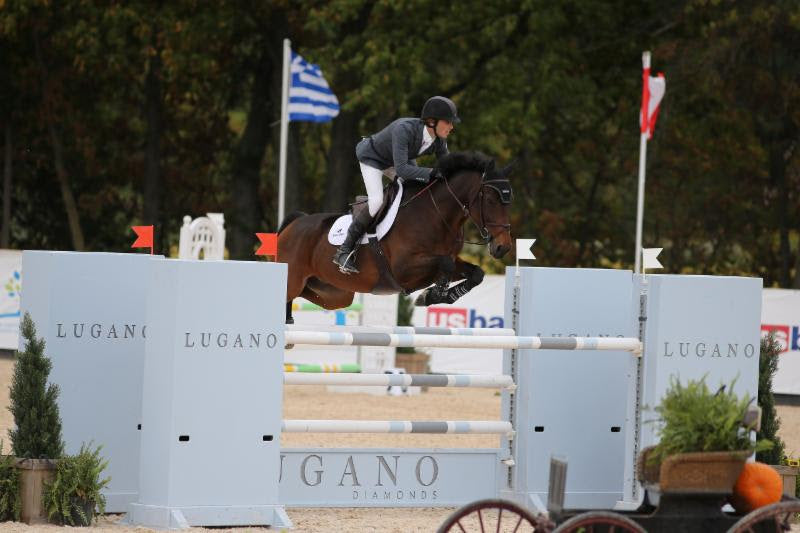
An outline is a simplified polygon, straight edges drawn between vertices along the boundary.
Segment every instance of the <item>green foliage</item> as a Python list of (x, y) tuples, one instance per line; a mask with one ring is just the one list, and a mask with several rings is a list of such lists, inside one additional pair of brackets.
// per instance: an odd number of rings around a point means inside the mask
[(58, 462), (53, 480), (45, 485), (43, 496), (43, 504), (51, 521), (66, 525), (90, 525), (92, 510), (96, 507), (99, 515), (105, 512), (106, 497), (100, 492), (110, 481), (109, 477), (101, 478), (101, 474), (109, 462), (100, 456), (101, 445), (94, 449), (89, 445), (84, 444), (77, 455), (64, 456)]
[(660, 439), (651, 457), (654, 462), (660, 462), (668, 456), (679, 453), (747, 450), (750, 451), (763, 449), (772, 445), (767, 441), (760, 441), (755, 444), (750, 440), (749, 428), (743, 427), (743, 421), (747, 410), (753, 400), (746, 398), (739, 398), (733, 391), (735, 380), (728, 386), (723, 385), (715, 392), (711, 392), (703, 378), (699, 380), (689, 380), (685, 385), (673, 376), (668, 390), (655, 410), (659, 417), (657, 422)]
[[(401, 293), (398, 298), (397, 325), (400, 326), (412, 326), (412, 319), (414, 308), (414, 303), (411, 298)], [(399, 353), (414, 353), (415, 349), (412, 347), (399, 347), (395, 350)]]
[(20, 521), (22, 508), (20, 480), (21, 472), (15, 467), (16, 460), (14, 456), (3, 454), (3, 444), (0, 440), (0, 521)]
[[(509, 0), (460, 2), (364, 0), (241, 2), (44, 2), (40, 0), (6, 0), (0, 12), (0, 33), (8, 75), (0, 93), (11, 157), (11, 248), (71, 249), (72, 245), (63, 192), (71, 189), (88, 250), (121, 251), (129, 249), (131, 223), (157, 224), (163, 252), (176, 242), (182, 216), (224, 211), (232, 235), (245, 234), (248, 248), (253, 232), (276, 226), (281, 39), (291, 36), (293, 49), (321, 67), (343, 109), (332, 124), (291, 123), (286, 207), (311, 212), (344, 208), (346, 199), (363, 189), (353, 151), (359, 136), (374, 133), (396, 117), (416, 115), (427, 96), (442, 94), (454, 98), (464, 120), (448, 140), (451, 150), (481, 150), (503, 162), (517, 157), (511, 225), (515, 236), (537, 236), (539, 265), (626, 268), (632, 264), (639, 134), (637, 126), (641, 92), (641, 51), (653, 51), (653, 72), (664, 71), (668, 83), (654, 138), (648, 145), (644, 242), (664, 247), (663, 260), (670, 272), (758, 275), (767, 286), (800, 287), (800, 210), (796, 209), (800, 187), (800, 105), (799, 2), (786, 0), (771, 2), (662, 2)], [(160, 220), (145, 220), (145, 177), (155, 170)], [(59, 187), (52, 139), (60, 138), (66, 176)], [(491, 273), (504, 265), (470, 247), (466, 250)], [(157, 84), (148, 84), (148, 73), (158, 58)]]
[(62, 456), (64, 446), (61, 434), (61, 423), (57, 401), (59, 390), (58, 385), (46, 383), (53, 364), (44, 352), (45, 340), (36, 336), (35, 324), (27, 311), (21, 322), (20, 332), (26, 342), (24, 351), (18, 352), (10, 389), (10, 408), (16, 428), (9, 430), (13, 454), (19, 458), (28, 458), (39, 459), (43, 458), (56, 459)]
[(759, 451), (756, 457), (758, 461), (773, 465), (783, 464), (785, 457), (785, 446), (778, 434), (780, 426), (780, 420), (776, 413), (774, 396), (772, 390), (772, 379), (778, 367), (778, 362), (781, 348), (772, 333), (768, 337), (762, 338), (760, 348), (758, 396), (758, 404), (761, 408), (761, 425), (758, 438), (767, 439), (773, 442), (774, 446), (768, 450)]

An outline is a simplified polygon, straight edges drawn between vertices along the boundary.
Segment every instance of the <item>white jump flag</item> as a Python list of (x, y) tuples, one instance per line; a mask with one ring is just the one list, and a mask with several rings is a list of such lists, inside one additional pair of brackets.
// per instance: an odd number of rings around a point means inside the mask
[(643, 269), (658, 269), (663, 268), (663, 265), (658, 261), (657, 257), (664, 248), (649, 248), (642, 250), (643, 262)]
[(536, 239), (516, 239), (516, 266), (515, 273), (517, 280), (517, 284), (519, 281), (519, 263), (520, 259), (527, 259), (534, 260), (536, 259), (532, 251), (532, 247)]
[(532, 251), (533, 245), (536, 239), (516, 239), (516, 256), (517, 260), (522, 259), (527, 259), (534, 260), (536, 259)]

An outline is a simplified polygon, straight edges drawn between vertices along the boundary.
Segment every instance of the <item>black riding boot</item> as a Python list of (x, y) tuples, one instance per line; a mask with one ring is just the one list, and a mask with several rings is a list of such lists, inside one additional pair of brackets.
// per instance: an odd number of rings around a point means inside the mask
[(344, 242), (338, 248), (333, 258), (333, 262), (338, 265), (341, 272), (346, 274), (359, 273), (355, 265), (355, 253), (358, 242), (366, 231), (372, 221), (371, 217), (368, 210), (364, 209), (358, 216), (353, 219)]

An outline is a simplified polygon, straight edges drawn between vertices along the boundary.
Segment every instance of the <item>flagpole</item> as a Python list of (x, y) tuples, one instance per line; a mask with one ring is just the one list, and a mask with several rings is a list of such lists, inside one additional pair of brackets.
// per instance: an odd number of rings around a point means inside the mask
[[(637, 207), (635, 247), (635, 273), (642, 273), (641, 265), (642, 255), (642, 236), (645, 182), (646, 154), (648, 134), (646, 121), (648, 120), (647, 111), (647, 102), (643, 102), (642, 107), (640, 142), (639, 170), (638, 181)], [(650, 61), (650, 52), (647, 51), (642, 53), (642, 61), (643, 69), (649, 77)], [(647, 91), (646, 79), (643, 92)], [(643, 94), (643, 101), (645, 97)]]
[(290, 71), (291, 57), (291, 45), (289, 39), (284, 39), (283, 46), (282, 98), (281, 103), (280, 142), (279, 165), (278, 217), (277, 222), (278, 226), (283, 221), (285, 212), (285, 195), (287, 156), (288, 130), (288, 108)]

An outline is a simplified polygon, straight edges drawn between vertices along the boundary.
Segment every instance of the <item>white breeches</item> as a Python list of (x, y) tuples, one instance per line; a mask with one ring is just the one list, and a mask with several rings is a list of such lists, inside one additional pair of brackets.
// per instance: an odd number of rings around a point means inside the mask
[(390, 167), (382, 171), (364, 164), (360, 162), (360, 167), (365, 185), (366, 190), (368, 197), (368, 209), (370, 216), (375, 216), (382, 205), (383, 199), (383, 185), (382, 176), (385, 175), (391, 179), (394, 179), (396, 175), (395, 169)]

